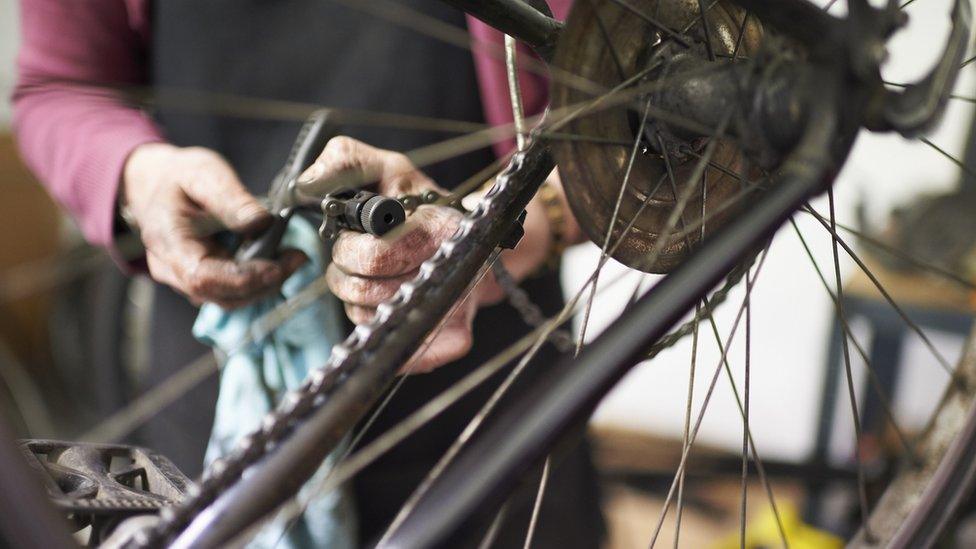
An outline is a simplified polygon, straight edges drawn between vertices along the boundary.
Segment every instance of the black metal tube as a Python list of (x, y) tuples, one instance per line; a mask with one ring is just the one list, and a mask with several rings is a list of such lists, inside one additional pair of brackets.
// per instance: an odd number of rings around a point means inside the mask
[(712, 239), (615, 322), (575, 360), (567, 356), (559, 366), (532, 385), (526, 396), (500, 414), (496, 423), (461, 452), (382, 547), (402, 549), (438, 548), (459, 532), (478, 511), (499, 505), (526, 472), (540, 461), (567, 431), (585, 421), (602, 397), (642, 358), (648, 346), (666, 334), (713, 286), (748, 253), (767, 239), (798, 207), (823, 188), (825, 174), (831, 165), (833, 140), (839, 124), (831, 100), (822, 100), (802, 140), (766, 193), (749, 210)]
[(459, 259), (453, 263), (451, 278), (432, 282), (429, 291), (403, 324), (399, 325), (379, 346), (383, 352), (370, 354), (368, 362), (362, 363), (328, 397), (324, 404), (303, 422), (266, 458), (246, 471), (246, 476), (197, 516), (170, 547), (197, 548), (222, 547), (291, 498), (314, 473), (326, 457), (381, 396), (400, 368), (461, 295), (500, 241), (510, 232), (514, 218), (519, 215), (553, 168), (552, 158), (544, 144), (537, 143), (527, 151), (516, 155), (506, 173), (516, 187), (507, 204), (499, 204), (480, 235), (471, 235), (454, 245)]
[(441, 0), (470, 14), (494, 28), (517, 39), (533, 48), (541, 56), (547, 59), (551, 58), (562, 23), (540, 11), (528, 3), (521, 0)]

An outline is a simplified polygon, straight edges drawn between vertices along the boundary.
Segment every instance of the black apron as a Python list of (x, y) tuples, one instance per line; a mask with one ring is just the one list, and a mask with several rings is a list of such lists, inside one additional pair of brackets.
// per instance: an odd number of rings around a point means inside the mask
[[(335, 107), (484, 122), (471, 53), (328, 0), (155, 0), (152, 13), (151, 80), (159, 89), (180, 89), (320, 104)], [(502, 379), (501, 373), (360, 474), (353, 484), (363, 542), (375, 541), (405, 500)], [(170, 109), (156, 113), (168, 139), (177, 145), (210, 147), (227, 157), (251, 191), (262, 194), (284, 160), (301, 123), (211, 116)], [(585, 443), (580, 443), (554, 467), (535, 539), (538, 547), (598, 547), (604, 531), (594, 473)], [(525, 333), (527, 328), (512, 307), (504, 304), (480, 310), (474, 325), (475, 345), (468, 357), (426, 375), (410, 377), (363, 438), (365, 445)], [(212, 378), (153, 420), (143, 431), (144, 442), (174, 459), (187, 473), (198, 473), (212, 420), (217, 387)], [(159, 286), (155, 293), (152, 328), (150, 384), (157, 383), (207, 350), (189, 334), (197, 310), (169, 289)], [(451, 137), (441, 133), (348, 125), (342, 132), (380, 148), (406, 151)], [(493, 161), (490, 149), (485, 149), (423, 169), (439, 184), (450, 189)], [(531, 480), (510, 507), (497, 547), (521, 547), (535, 490)], [(529, 280), (523, 285), (550, 316), (562, 307), (558, 274), (553, 272)], [(462, 13), (435, 0), (403, 0), (404, 4), (460, 28), (466, 24)], [(555, 351), (546, 346), (524, 376), (533, 377), (554, 362)], [(484, 524), (471, 530), (470, 538), (477, 538)]]

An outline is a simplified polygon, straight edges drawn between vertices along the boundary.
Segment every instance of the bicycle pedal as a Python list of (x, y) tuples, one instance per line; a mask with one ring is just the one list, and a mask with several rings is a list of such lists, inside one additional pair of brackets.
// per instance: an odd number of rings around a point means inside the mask
[(79, 529), (91, 525), (94, 531), (104, 532), (104, 527), (112, 527), (121, 520), (137, 514), (155, 513), (182, 500), (191, 484), (190, 480), (167, 458), (143, 448), (128, 445), (79, 443), (48, 440), (22, 440), (21, 449), (28, 463), (39, 475), (53, 504), (73, 520)]

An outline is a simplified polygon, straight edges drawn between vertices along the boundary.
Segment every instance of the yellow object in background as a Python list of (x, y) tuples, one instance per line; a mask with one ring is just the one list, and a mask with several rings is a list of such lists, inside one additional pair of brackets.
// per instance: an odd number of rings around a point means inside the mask
[[(785, 535), (791, 549), (839, 549), (843, 547), (843, 540), (834, 535), (815, 528), (804, 523), (801, 519), (796, 507), (790, 503), (784, 503), (777, 506)], [(764, 511), (752, 520), (747, 522), (745, 545), (746, 549), (774, 548), (782, 546), (782, 539), (775, 515), (770, 507), (766, 507)], [(737, 531), (712, 547), (715, 549), (740, 549), (740, 535)]]

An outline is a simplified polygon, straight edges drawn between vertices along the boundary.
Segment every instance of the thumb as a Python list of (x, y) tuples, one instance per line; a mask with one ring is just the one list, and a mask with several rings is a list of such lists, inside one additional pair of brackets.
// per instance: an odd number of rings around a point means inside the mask
[(314, 164), (305, 171), (297, 180), (297, 185), (303, 194), (315, 196), (323, 196), (340, 188), (359, 188), (372, 184), (378, 184), (380, 194), (391, 195), (404, 194), (436, 186), (404, 155), (396, 152), (376, 148), (354, 139), (344, 136), (337, 136), (330, 140)]
[(185, 193), (206, 211), (215, 217), (233, 232), (249, 234), (259, 231), (271, 224), (271, 216), (267, 209), (247, 190), (232, 167), (219, 155), (211, 150), (189, 152), (201, 157), (194, 159), (196, 175), (187, 178), (182, 186)]

